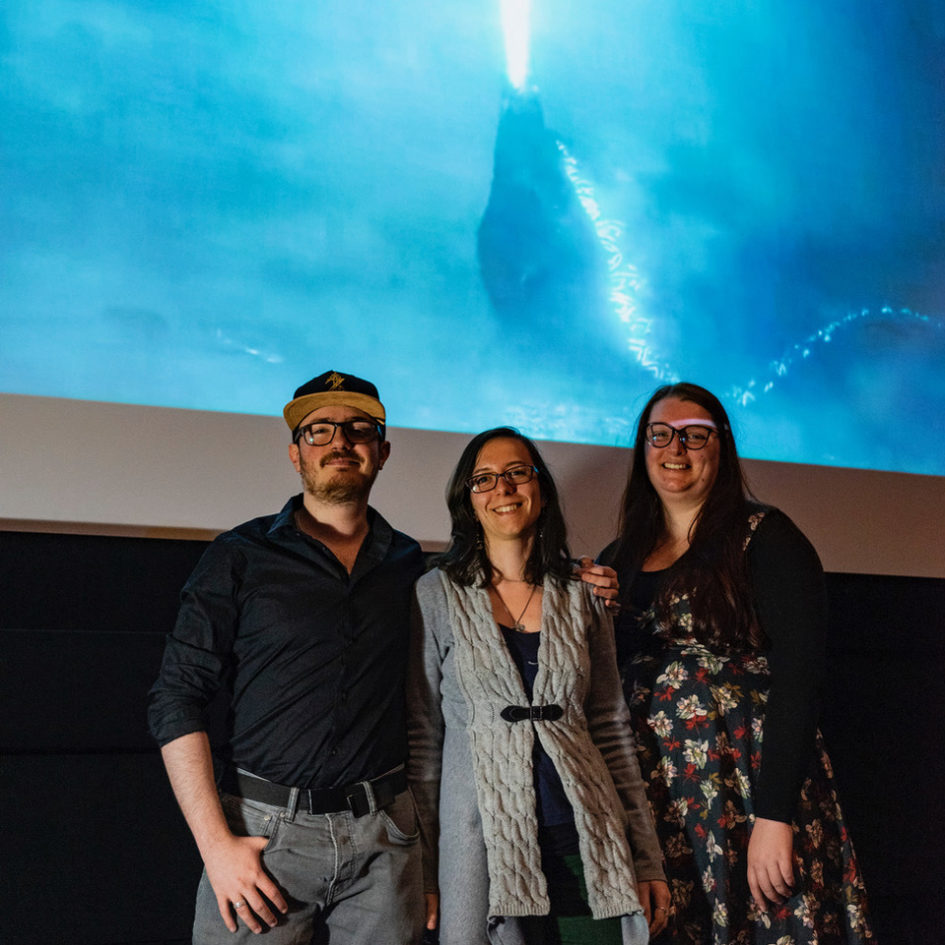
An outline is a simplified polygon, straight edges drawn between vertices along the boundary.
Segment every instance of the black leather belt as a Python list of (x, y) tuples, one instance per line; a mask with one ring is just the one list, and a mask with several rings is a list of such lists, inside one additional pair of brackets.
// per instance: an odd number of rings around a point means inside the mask
[(501, 717), (510, 722), (514, 722), (526, 720), (535, 721), (554, 721), (560, 719), (563, 715), (563, 710), (557, 703), (538, 706), (507, 706), (500, 713)]
[[(359, 817), (389, 805), (396, 796), (406, 790), (407, 782), (405, 770), (401, 768), (372, 780), (357, 782), (348, 786), (330, 789), (298, 789), (297, 810), (315, 814), (321, 814), (348, 811)], [(277, 806), (288, 807), (292, 787), (231, 771), (224, 779), (222, 785), (223, 790), (243, 798)]]

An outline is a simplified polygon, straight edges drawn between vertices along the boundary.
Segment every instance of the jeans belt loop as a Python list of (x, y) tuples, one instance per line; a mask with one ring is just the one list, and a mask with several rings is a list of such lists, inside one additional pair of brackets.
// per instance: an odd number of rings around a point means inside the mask
[(362, 789), (368, 806), (368, 813), (372, 815), (377, 813), (378, 809), (377, 800), (373, 785), (370, 781), (367, 780), (358, 782), (356, 786)]
[(298, 803), (300, 791), (299, 787), (290, 787), (289, 794), (286, 806), (285, 821), (289, 823), (293, 823), (298, 807)]

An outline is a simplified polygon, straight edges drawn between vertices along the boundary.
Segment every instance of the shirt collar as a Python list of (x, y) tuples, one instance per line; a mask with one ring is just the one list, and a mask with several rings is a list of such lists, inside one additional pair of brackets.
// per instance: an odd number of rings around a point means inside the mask
[[(359, 557), (371, 561), (380, 561), (386, 556), (393, 539), (393, 528), (375, 508), (369, 506), (367, 513), (369, 532)], [(289, 529), (293, 534), (296, 530), (294, 517), (296, 509), (301, 506), (304, 494), (300, 493), (289, 499), (283, 508), (276, 516), (269, 529), (270, 536)]]

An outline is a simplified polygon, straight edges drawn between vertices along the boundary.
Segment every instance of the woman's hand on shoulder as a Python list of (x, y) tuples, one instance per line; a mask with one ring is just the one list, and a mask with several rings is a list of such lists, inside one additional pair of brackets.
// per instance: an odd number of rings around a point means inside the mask
[(770, 906), (780, 904), (793, 893), (794, 881), (793, 856), (793, 831), (790, 824), (763, 818), (756, 818), (749, 840), (747, 873), (751, 893), (758, 908), (765, 913)]
[(575, 574), (582, 580), (593, 587), (594, 595), (604, 600), (608, 609), (615, 613), (619, 610), (619, 583), (616, 570), (608, 566), (595, 564), (592, 558), (588, 556), (582, 556), (575, 567)]
[(668, 885), (665, 881), (657, 880), (637, 882), (637, 893), (647, 921), (651, 938), (655, 937), (665, 929), (668, 923), (671, 905), (671, 896)]

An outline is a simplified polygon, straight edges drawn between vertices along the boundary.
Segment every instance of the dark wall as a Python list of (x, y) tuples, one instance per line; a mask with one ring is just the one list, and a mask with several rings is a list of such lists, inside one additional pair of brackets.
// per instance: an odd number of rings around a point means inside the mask
[[(165, 634), (174, 622), (178, 591), (205, 546), (200, 542), (0, 532), (0, 686), (4, 708), (0, 716), (0, 850), (2, 854), (1, 909), (4, 945), (168, 945), (189, 942), (193, 898), (201, 864), (146, 730), (145, 697), (158, 671)], [(945, 581), (828, 574), (833, 616), (829, 694), (822, 725), (835, 766), (843, 804), (870, 891), (879, 940), (887, 945), (923, 945), (940, 939), (938, 903), (945, 880), (945, 820), (937, 812), (945, 777), (945, 728), (939, 722), (945, 708)]]
[(12, 533), (0, 533), (0, 686), (4, 708), (0, 716), (0, 841), (3, 861), (0, 900), (4, 945), (90, 945), (188, 942), (193, 897), (200, 871), (199, 856), (175, 804), (158, 754), (146, 728), (146, 694), (158, 672), (165, 635), (175, 618), (178, 591), (204, 548), (202, 542)]
[(829, 666), (830, 685), (822, 726), (837, 778), (840, 797), (864, 872), (881, 945), (930, 945), (944, 940), (940, 903), (945, 881), (945, 820), (940, 811), (945, 780), (945, 580), (839, 574), (827, 574), (832, 620)]

